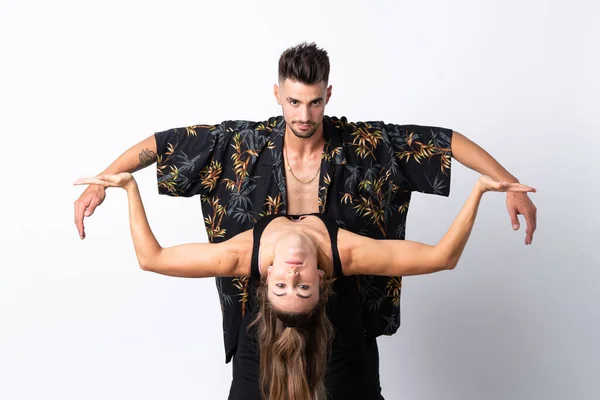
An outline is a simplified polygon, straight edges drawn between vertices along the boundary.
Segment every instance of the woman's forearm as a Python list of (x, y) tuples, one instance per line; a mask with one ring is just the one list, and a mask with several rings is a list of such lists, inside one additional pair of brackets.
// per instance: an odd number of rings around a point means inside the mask
[(146, 269), (152, 261), (157, 259), (162, 249), (155, 237), (149, 225), (143, 204), (136, 181), (132, 180), (125, 188), (127, 192), (129, 208), (130, 228), (131, 234), (139, 264), (142, 269)]
[(447, 232), (435, 247), (435, 251), (441, 253), (447, 264), (448, 269), (455, 268), (469, 238), (475, 221), (478, 209), (483, 193), (479, 181), (473, 189), (458, 215)]

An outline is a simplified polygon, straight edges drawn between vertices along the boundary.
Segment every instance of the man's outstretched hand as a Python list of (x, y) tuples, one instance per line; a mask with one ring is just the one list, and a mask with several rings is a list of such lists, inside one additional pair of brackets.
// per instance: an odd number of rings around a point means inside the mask
[(97, 207), (104, 201), (106, 195), (105, 192), (105, 188), (102, 186), (91, 184), (86, 189), (74, 203), (74, 221), (81, 239), (85, 239), (85, 233), (84, 218), (92, 215)]
[(506, 204), (511, 221), (512, 226), (514, 230), (518, 230), (520, 227), (518, 216), (519, 214), (524, 216), (527, 226), (526, 231), (525, 244), (530, 246), (537, 224), (537, 209), (526, 193), (509, 192), (511, 193), (507, 193)]

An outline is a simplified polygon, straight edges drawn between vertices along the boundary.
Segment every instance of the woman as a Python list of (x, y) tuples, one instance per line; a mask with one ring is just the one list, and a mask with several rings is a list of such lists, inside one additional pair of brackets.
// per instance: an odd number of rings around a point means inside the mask
[(263, 397), (273, 399), (305, 399), (326, 397), (323, 382), (327, 366), (328, 347), (332, 336), (332, 328), (325, 312), (331, 278), (354, 274), (367, 275), (400, 276), (424, 274), (450, 269), (456, 266), (471, 232), (482, 195), (488, 191), (536, 192), (532, 187), (517, 183), (498, 182), (486, 176), (480, 177), (459, 214), (444, 237), (434, 246), (403, 240), (375, 240), (341, 229), (322, 215), (317, 214), (294, 217), (279, 215), (266, 217), (258, 221), (254, 229), (240, 234), (227, 241), (215, 244), (187, 244), (164, 248), (159, 245), (149, 226), (135, 179), (128, 173), (79, 179), (75, 185), (96, 184), (108, 187), (122, 187), (128, 194), (131, 233), (140, 267), (144, 270), (172, 276), (185, 277), (250, 276), (262, 277), (257, 292), (259, 311), (254, 323), (258, 324), (258, 340), (260, 348), (260, 387)]

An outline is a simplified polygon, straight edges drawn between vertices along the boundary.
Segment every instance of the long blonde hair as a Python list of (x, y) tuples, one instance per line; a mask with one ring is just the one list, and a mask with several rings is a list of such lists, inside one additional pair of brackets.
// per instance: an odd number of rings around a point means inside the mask
[(259, 309), (256, 317), (251, 325), (258, 324), (258, 339), (260, 355), (260, 385), (262, 398), (273, 400), (293, 400), (326, 399), (326, 392), (324, 382), (330, 346), (333, 336), (333, 327), (326, 314), (327, 301), (331, 292), (331, 281), (325, 281), (320, 289), (320, 298), (315, 308), (305, 313), (294, 313), (278, 311), (272, 306), (267, 297), (268, 291), (266, 281), (262, 279), (256, 293)]

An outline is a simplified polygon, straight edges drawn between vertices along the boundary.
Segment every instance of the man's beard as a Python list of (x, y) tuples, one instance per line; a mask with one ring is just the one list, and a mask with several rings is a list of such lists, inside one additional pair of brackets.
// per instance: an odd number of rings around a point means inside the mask
[(312, 126), (312, 128), (306, 131), (301, 131), (294, 128), (294, 123), (299, 122), (297, 121), (292, 121), (292, 123), (288, 125), (290, 129), (296, 137), (303, 139), (307, 139), (312, 137), (316, 132), (320, 125), (321, 124), (317, 124), (310, 122), (309, 122)]

